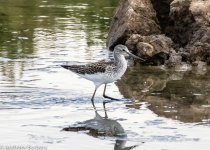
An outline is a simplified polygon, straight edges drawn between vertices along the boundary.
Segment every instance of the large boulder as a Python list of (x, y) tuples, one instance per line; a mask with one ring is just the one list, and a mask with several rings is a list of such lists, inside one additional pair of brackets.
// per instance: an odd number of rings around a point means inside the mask
[(136, 34), (140, 33), (145, 36), (147, 35), (154, 34), (158, 34), (161, 32), (160, 27), (158, 24), (158, 20), (157, 20), (155, 11), (150, 0), (121, 0), (112, 20), (107, 40), (107, 46), (112, 49), (116, 44), (120, 43), (124, 43), (132, 34)]

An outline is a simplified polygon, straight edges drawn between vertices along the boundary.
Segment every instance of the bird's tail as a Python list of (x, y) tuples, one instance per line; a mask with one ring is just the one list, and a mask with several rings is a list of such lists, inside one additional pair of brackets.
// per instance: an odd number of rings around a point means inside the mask
[(60, 66), (66, 69), (70, 70), (71, 67), (68, 65), (62, 65)]
[(81, 70), (83, 70), (79, 68), (82, 66), (78, 65), (62, 65), (60, 66), (75, 73), (82, 73)]

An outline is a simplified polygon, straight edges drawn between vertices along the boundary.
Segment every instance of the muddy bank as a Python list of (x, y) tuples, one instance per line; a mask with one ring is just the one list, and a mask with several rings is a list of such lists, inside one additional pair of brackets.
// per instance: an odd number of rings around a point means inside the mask
[(189, 64), (199, 65), (195, 62), (201, 62), (210, 66), (210, 0), (158, 0), (160, 1), (152, 0), (121, 0), (116, 10), (112, 20), (107, 40), (107, 47), (111, 49), (116, 45), (120, 43), (127, 45), (129, 49), (139, 56), (140, 56), (147, 60), (144, 64), (155, 64), (153, 65), (165, 64), (168, 66), (173, 66), (181, 64), (185, 62)]
[(135, 103), (127, 106), (138, 109), (140, 108), (139, 102), (142, 101), (148, 102), (150, 109), (159, 116), (162, 116), (178, 120), (185, 122), (200, 122), (209, 123), (210, 111), (209, 105), (210, 103), (210, 82), (209, 78), (210, 74), (210, 70), (206, 70), (206, 73), (201, 74), (196, 69), (192, 68), (188, 71), (178, 71), (173, 69), (167, 70), (161, 69), (158, 67), (145, 67), (141, 66), (140, 69), (137, 65), (135, 68), (129, 70), (122, 79), (117, 82), (120, 91), (125, 97), (130, 98), (136, 99)]

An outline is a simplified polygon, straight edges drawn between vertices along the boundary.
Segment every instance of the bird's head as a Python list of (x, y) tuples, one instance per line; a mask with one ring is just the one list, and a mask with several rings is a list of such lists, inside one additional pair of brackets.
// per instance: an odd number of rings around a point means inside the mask
[(119, 54), (120, 56), (120, 54), (124, 55), (128, 55), (133, 57), (134, 58), (139, 59), (143, 61), (145, 61), (145, 60), (131, 53), (125, 45), (119, 44), (120, 45), (116, 45), (114, 49), (114, 53)]

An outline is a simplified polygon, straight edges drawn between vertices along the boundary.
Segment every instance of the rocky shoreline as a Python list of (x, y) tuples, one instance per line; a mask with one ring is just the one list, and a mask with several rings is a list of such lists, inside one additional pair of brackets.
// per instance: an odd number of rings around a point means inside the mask
[(121, 0), (112, 19), (107, 39), (107, 46), (111, 51), (116, 44), (124, 44), (135, 54), (145, 59), (146, 59), (145, 65), (149, 64), (152, 65), (161, 65), (163, 64), (170, 67), (184, 63), (195, 65), (210, 65), (210, 0), (140, 0)]

